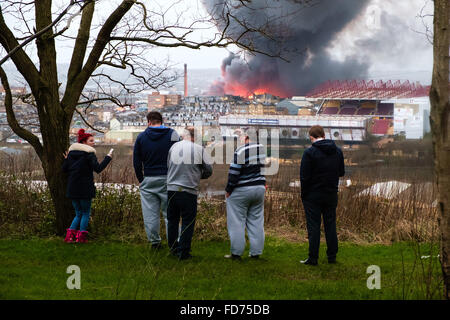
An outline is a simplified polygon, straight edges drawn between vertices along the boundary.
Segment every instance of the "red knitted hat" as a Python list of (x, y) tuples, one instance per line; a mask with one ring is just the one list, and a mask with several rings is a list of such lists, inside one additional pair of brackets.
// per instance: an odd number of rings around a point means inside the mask
[(92, 136), (92, 134), (87, 133), (86, 134), (84, 129), (80, 129), (78, 132), (78, 142), (81, 143), (87, 140), (88, 138)]

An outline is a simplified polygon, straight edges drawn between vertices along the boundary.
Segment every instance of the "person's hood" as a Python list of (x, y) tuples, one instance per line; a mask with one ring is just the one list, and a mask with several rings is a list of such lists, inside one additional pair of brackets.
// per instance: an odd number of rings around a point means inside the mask
[(313, 143), (313, 146), (318, 148), (325, 153), (329, 155), (332, 154), (336, 153), (337, 149), (336, 145), (333, 140), (325, 139)]
[(164, 136), (170, 132), (170, 128), (164, 127), (149, 127), (145, 130), (145, 134), (152, 140), (155, 141), (160, 139)]
[(77, 162), (82, 161), (90, 154), (95, 154), (96, 150), (92, 147), (85, 144), (79, 143), (75, 143), (71, 145), (69, 149), (70, 157), (72, 160)]
[(79, 143), (75, 143), (71, 145), (69, 149), (69, 152), (74, 151), (79, 151), (89, 153), (96, 153), (96, 150), (92, 147), (86, 144)]

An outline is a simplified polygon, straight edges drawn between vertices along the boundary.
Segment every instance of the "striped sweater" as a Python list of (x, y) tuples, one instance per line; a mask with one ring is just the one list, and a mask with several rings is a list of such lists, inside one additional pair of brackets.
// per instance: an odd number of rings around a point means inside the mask
[(240, 147), (235, 151), (234, 156), (233, 163), (231, 163), (228, 176), (228, 182), (225, 191), (231, 194), (234, 188), (243, 186), (264, 185), (266, 184), (266, 179), (261, 173), (261, 168), (264, 167), (266, 157), (264, 151), (264, 146), (261, 144), (250, 143)]

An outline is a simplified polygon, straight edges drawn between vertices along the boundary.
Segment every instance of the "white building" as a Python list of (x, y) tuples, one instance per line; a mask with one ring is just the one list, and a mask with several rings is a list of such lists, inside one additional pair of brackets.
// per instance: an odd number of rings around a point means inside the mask
[(241, 129), (253, 127), (257, 128), (272, 129), (279, 130), (279, 139), (309, 139), (308, 131), (312, 125), (321, 125), (324, 129), (326, 138), (333, 140), (340, 140), (348, 142), (361, 142), (365, 140), (367, 131), (367, 123), (370, 117), (366, 116), (326, 116), (322, 115), (308, 116), (270, 115), (228, 115), (219, 117), (219, 124), (221, 128), (222, 136), (227, 137), (236, 136)]
[(388, 100), (382, 102), (387, 102), (394, 103), (394, 134), (404, 134), (407, 139), (422, 139), (425, 133), (430, 132), (430, 102), (429, 97), (417, 97), (419, 98), (404, 99)]

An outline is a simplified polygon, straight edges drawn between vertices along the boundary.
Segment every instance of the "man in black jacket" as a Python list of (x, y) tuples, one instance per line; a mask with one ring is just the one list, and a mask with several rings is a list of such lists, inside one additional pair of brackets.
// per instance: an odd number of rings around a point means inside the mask
[(312, 146), (304, 151), (300, 168), (301, 192), (301, 196), (306, 216), (307, 228), (309, 244), (309, 258), (300, 262), (309, 265), (317, 265), (319, 252), (321, 217), (323, 215), (325, 235), (327, 246), (328, 263), (335, 263), (338, 250), (338, 242), (336, 228), (336, 210), (338, 199), (338, 189), (339, 177), (344, 176), (345, 170), (343, 154), (340, 148), (336, 146), (332, 140), (325, 139), (324, 129), (320, 126), (313, 126), (309, 131), (310, 138), (312, 142)]
[(165, 222), (167, 236), (167, 228), (168, 224), (167, 217), (167, 162), (169, 150), (173, 144), (179, 141), (179, 136), (176, 131), (163, 125), (162, 115), (159, 112), (153, 111), (148, 113), (147, 117), (148, 123), (148, 128), (137, 137), (134, 147), (133, 156), (133, 163), (136, 176), (140, 184), (139, 185), (144, 225), (148, 240), (155, 249), (161, 248), (160, 226), (160, 216), (162, 212)]

